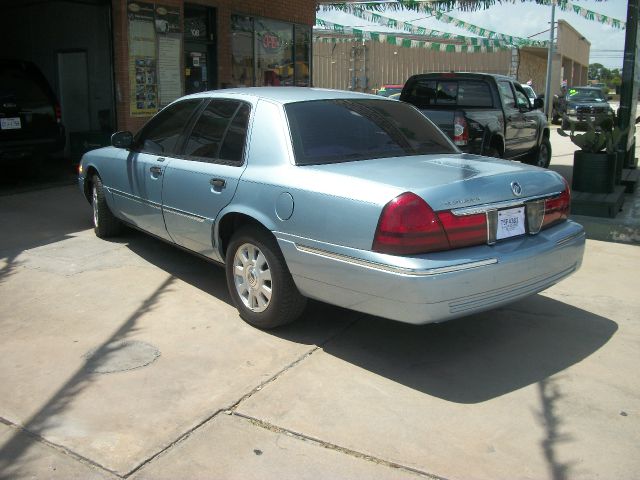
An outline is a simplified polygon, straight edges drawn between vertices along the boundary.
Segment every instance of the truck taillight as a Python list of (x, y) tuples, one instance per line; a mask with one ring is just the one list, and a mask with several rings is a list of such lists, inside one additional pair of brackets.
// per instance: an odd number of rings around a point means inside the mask
[(456, 111), (454, 115), (454, 132), (453, 141), (455, 145), (460, 146), (464, 146), (468, 144), (469, 136), (469, 132), (467, 122), (462, 111)]
[(544, 216), (541, 229), (543, 229), (562, 221), (568, 219), (570, 211), (571, 196), (569, 186), (565, 179), (565, 188), (561, 194), (553, 198), (545, 200)]
[(57, 123), (61, 123), (61, 108), (59, 104), (57, 103), (56, 103), (54, 108), (55, 110), (55, 115), (56, 121)]

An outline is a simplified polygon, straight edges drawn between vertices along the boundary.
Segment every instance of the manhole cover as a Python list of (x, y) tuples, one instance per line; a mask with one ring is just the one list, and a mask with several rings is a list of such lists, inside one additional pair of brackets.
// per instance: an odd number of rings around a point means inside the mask
[(123, 340), (92, 349), (82, 356), (87, 359), (85, 369), (92, 373), (113, 373), (131, 370), (147, 366), (160, 356), (159, 350), (154, 346), (145, 342), (133, 340)]

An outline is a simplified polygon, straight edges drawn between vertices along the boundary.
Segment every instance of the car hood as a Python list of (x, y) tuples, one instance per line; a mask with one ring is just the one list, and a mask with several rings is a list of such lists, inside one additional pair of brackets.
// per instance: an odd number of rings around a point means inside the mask
[[(329, 194), (351, 197), (363, 201), (384, 204), (399, 194), (410, 191), (422, 197), (435, 211), (466, 207), (561, 192), (565, 187), (562, 177), (555, 172), (515, 162), (467, 154), (398, 157), (302, 167), (315, 177), (313, 183)], [(512, 182), (517, 182), (521, 187), (521, 194), (517, 197), (512, 190)]]

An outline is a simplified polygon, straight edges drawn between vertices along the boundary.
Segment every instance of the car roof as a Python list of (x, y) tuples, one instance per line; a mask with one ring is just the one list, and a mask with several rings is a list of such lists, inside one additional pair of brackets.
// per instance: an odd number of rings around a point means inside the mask
[(441, 77), (448, 78), (453, 78), (457, 77), (464, 78), (474, 78), (485, 79), (490, 77), (495, 79), (513, 81), (517, 83), (517, 81), (510, 77), (504, 75), (487, 73), (471, 72), (433, 72), (418, 74), (413, 75), (410, 79), (419, 78), (437, 78)]
[(374, 99), (380, 101), (387, 100), (375, 95), (339, 90), (317, 88), (301, 87), (247, 87), (245, 88), (237, 88), (213, 90), (191, 95), (182, 98), (221, 98), (237, 97), (255, 101), (259, 99), (263, 99), (282, 104), (292, 103), (306, 101), (333, 99)]

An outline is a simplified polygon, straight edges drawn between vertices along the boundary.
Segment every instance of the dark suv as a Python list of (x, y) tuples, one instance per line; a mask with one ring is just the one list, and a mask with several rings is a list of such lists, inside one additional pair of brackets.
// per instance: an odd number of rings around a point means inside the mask
[(61, 110), (53, 91), (40, 71), (32, 62), (0, 59), (0, 161), (32, 158), (39, 159), (46, 155), (63, 150), (65, 143), (65, 135), (61, 120)]

